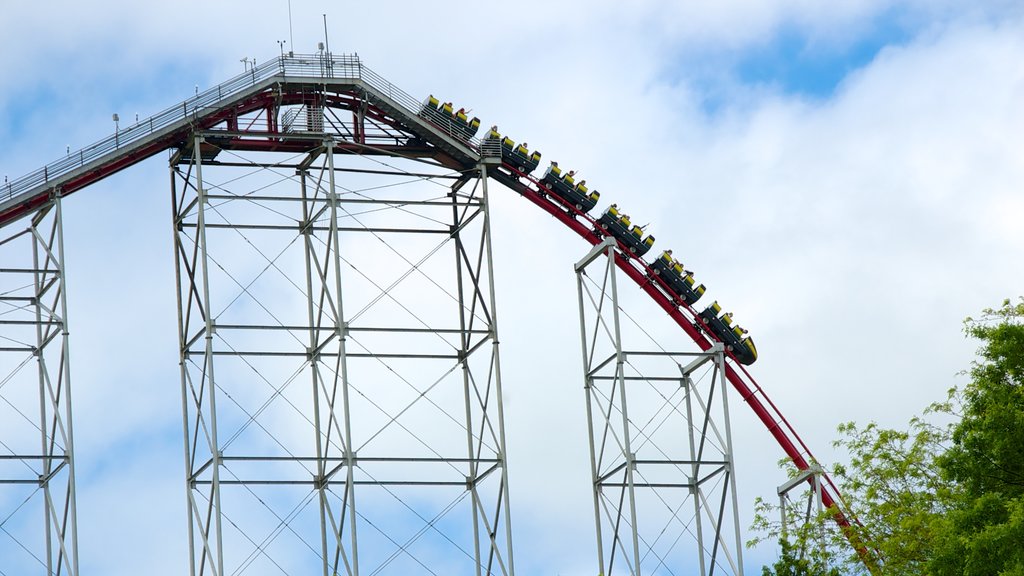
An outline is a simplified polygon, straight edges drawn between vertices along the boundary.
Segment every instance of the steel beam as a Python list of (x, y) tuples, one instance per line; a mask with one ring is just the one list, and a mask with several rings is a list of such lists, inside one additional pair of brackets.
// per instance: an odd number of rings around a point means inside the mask
[[(821, 518), (824, 510), (822, 502), (823, 481), (824, 470), (816, 463), (804, 470), (798, 470), (794, 476), (778, 487), (781, 534), (781, 539), (786, 540), (789, 532), (790, 517), (789, 508), (797, 508), (791, 498), (791, 493), (802, 486), (805, 490), (802, 495), (803, 507), (803, 512), (799, 514), (799, 508), (796, 509), (802, 528), (811, 525), (813, 509), (815, 517)], [(819, 522), (816, 538), (823, 554), (825, 549), (824, 525)], [(805, 550), (801, 549), (799, 553), (802, 558)], [(800, 544), (805, 545), (805, 541)]]
[[(743, 574), (743, 567), (727, 399), (724, 348), (719, 344), (704, 352), (633, 351), (624, 348), (616, 277), (623, 257), (613, 239), (598, 243), (576, 266), (586, 406), (597, 551), (597, 569), (602, 575), (658, 573)], [(690, 553), (683, 553), (679, 541), (689, 540), (695, 544)]]
[(74, 448), (71, 391), (70, 348), (61, 197), (58, 190), (44, 205), (24, 219), (25, 228), (8, 227), (9, 235), (0, 241), (6, 267), (0, 271), (0, 323), (4, 328), (3, 341), (7, 344), (0, 349), (0, 504), (0, 556), (3, 560), (3, 570), (10, 573), (78, 576), (79, 570)]
[[(461, 573), (514, 575), (497, 326), (485, 166), (469, 167), (460, 174), (436, 163), (427, 171), (420, 160), (394, 157), (387, 171), (371, 168), (378, 161), (336, 152), (349, 147), (326, 115), (323, 140), (300, 161), (277, 162), (265, 152), (251, 159), (235, 150), (231, 163), (209, 164), (199, 153), (203, 134), (194, 135), (192, 161), (171, 160), (186, 469), (192, 573), (217, 575), (245, 570), (315, 571), (323, 576), (420, 572), (443, 550)], [(402, 224), (380, 227), (380, 214)]]

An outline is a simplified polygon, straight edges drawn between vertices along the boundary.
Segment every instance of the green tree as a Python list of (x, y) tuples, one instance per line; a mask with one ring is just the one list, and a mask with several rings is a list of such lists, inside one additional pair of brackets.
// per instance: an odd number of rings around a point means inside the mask
[[(827, 512), (782, 545), (780, 560), (763, 572), (767, 576), (828, 574), (837, 568), (844, 574), (864, 574), (865, 568), (846, 538), (861, 543), (881, 567), (876, 571), (884, 575), (983, 576), (1024, 576), (1024, 297), (1015, 304), (1005, 300), (1001, 308), (985, 310), (981, 318), (965, 320), (965, 335), (981, 341), (978, 358), (967, 373), (971, 379), (962, 391), (951, 389), (946, 401), (930, 405), (921, 417), (912, 418), (906, 430), (884, 429), (873, 423), (861, 427), (852, 422), (839, 426), (840, 439), (834, 443), (849, 453), (849, 465), (836, 465), (832, 472), (845, 498), (844, 509), (860, 520), (850, 533), (839, 532)], [(778, 508), (759, 500), (753, 529), (760, 534), (752, 543), (780, 535), (779, 525), (768, 520)], [(825, 542), (818, 557), (804, 555), (813, 539), (824, 532)]]
[(1016, 303), (1006, 300), (1000, 309), (985, 309), (982, 318), (965, 320), (965, 332), (983, 343), (969, 372), (971, 379), (964, 391), (963, 417), (954, 429), (951, 447), (936, 460), (944, 476), (957, 490), (950, 512), (942, 519), (944, 531), (937, 535), (935, 557), (929, 565), (930, 572), (937, 575), (1024, 575), (1024, 297)]
[[(845, 575), (869, 573), (854, 542), (862, 543), (859, 547), (867, 552), (871, 562), (884, 567), (885, 575), (918, 576), (925, 573), (925, 567), (934, 554), (933, 547), (936, 531), (943, 529), (942, 516), (947, 509), (950, 491), (935, 463), (937, 456), (943, 452), (951, 436), (951, 425), (938, 425), (931, 422), (933, 418), (949, 420), (946, 415), (956, 403), (955, 395), (945, 402), (934, 404), (926, 409), (924, 416), (911, 419), (907, 430), (887, 429), (872, 423), (862, 427), (852, 422), (839, 425), (840, 436), (833, 444), (849, 453), (849, 465), (834, 465), (831, 474), (844, 497), (844, 513), (854, 515), (857, 521), (845, 532), (840, 530), (832, 518), (837, 510), (827, 510), (807, 523), (794, 522), (790, 527), (791, 542), (781, 542), (781, 557), (764, 576), (791, 574), (823, 575), (834, 569)], [(781, 535), (778, 506), (757, 499), (753, 529), (759, 535), (750, 544)], [(800, 509), (786, 513), (789, 518), (802, 518)]]
[[(795, 521), (788, 522), (787, 531), (783, 533), (778, 506), (757, 497), (755, 504), (755, 518), (752, 528), (757, 535), (746, 545), (751, 546), (769, 539), (777, 539), (780, 547), (780, 557), (771, 567), (762, 567), (762, 576), (837, 576), (863, 572), (861, 565), (853, 566), (854, 571), (840, 570), (842, 553), (835, 547), (836, 542), (829, 535), (830, 521), (824, 512), (821, 517), (812, 517), (811, 521), (805, 522), (804, 518), (813, 508), (804, 508), (810, 493), (806, 491), (797, 500), (786, 500), (787, 517)], [(782, 460), (779, 465), (785, 465), (789, 460)], [(788, 471), (795, 472), (794, 468), (787, 466)]]
[[(839, 426), (841, 438), (833, 443), (838, 447), (844, 448), (850, 456), (849, 466), (835, 465), (833, 473), (850, 509), (860, 523), (854, 528), (857, 538), (884, 569), (886, 575), (917, 576), (925, 572), (925, 567), (934, 554), (934, 544), (936, 532), (944, 529), (941, 519), (948, 509), (952, 492), (935, 464), (937, 457), (944, 452), (951, 435), (951, 425), (937, 425), (932, 419), (945, 420), (958, 401), (954, 392), (948, 401), (928, 406), (923, 416), (910, 419), (907, 430), (885, 429), (872, 422), (862, 428), (851, 422)], [(859, 561), (857, 554), (848, 554), (846, 560), (850, 563)]]
[(762, 567), (762, 576), (843, 576), (838, 567), (829, 567), (822, 557), (813, 553), (808, 556), (806, 548), (791, 544), (786, 540), (780, 540), (780, 557), (771, 568), (767, 567)]

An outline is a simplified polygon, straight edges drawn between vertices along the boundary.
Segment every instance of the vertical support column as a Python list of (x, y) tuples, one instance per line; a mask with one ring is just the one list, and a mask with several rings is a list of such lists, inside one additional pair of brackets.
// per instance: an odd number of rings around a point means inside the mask
[[(175, 183), (177, 166), (172, 158), (172, 201), (179, 313), (179, 358), (182, 390), (190, 541), (191, 574), (209, 574), (221, 576), (224, 572), (221, 490), (222, 457), (218, 435), (214, 362), (215, 319), (210, 308), (210, 270), (206, 228), (208, 204), (207, 192), (203, 184), (201, 148), (204, 139), (197, 133), (192, 140), (192, 157), (180, 193)], [(194, 225), (186, 227), (184, 223), (194, 220)]]
[[(714, 348), (716, 354), (717, 376), (723, 423), (725, 434), (723, 445), (728, 486), (725, 488), (730, 492), (734, 531), (734, 542), (736, 557), (734, 561), (737, 574), (745, 574), (742, 555), (743, 543), (741, 539), (738, 494), (731, 428), (731, 420), (728, 403), (728, 389), (725, 376), (726, 368), (726, 360), (722, 344), (716, 344)], [(723, 509), (725, 506), (725, 501), (723, 497)], [(724, 510), (719, 514), (725, 514)]]
[(615, 272), (617, 252), (614, 248), (608, 248), (607, 252), (608, 260), (607, 264), (611, 281), (612, 292), (611, 307), (613, 311), (616, 358), (615, 378), (619, 394), (621, 411), (623, 443), (625, 461), (626, 483), (628, 494), (633, 556), (633, 565), (637, 574), (640, 574), (640, 548), (637, 518), (637, 509), (635, 485), (636, 455), (632, 448), (630, 422), (627, 406), (627, 399), (625, 379), (625, 357), (622, 350), (621, 327), (619, 313), (619, 302), (617, 286), (617, 276)]
[[(697, 568), (700, 574), (742, 574), (742, 555), (725, 379), (724, 348), (719, 344), (704, 352), (637, 351), (625, 349), (615, 268), (633, 265), (627, 257), (619, 254), (615, 239), (605, 239), (576, 264), (586, 402), (599, 573), (640, 575)], [(678, 541), (691, 538), (696, 546), (688, 554)], [(587, 275), (591, 269), (600, 269), (599, 275)]]
[[(359, 574), (354, 477), (357, 458), (351, 445), (350, 391), (346, 345), (347, 337), (343, 303), (339, 225), (339, 200), (335, 181), (334, 142), (329, 136), (298, 169), (301, 208), (300, 233), (302, 239), (306, 277), (305, 288), (308, 340), (306, 355), (312, 387), (312, 421), (316, 467), (312, 483), (317, 494), (320, 541), (321, 571), (326, 576), (343, 573), (350, 576)], [(313, 159), (321, 155), (326, 156), (326, 164), (319, 181), (310, 186), (309, 166)], [(332, 484), (341, 469), (344, 474), (340, 502), (332, 505)], [(341, 449), (340, 455), (332, 455), (331, 446)], [(319, 224), (326, 216), (327, 226)], [(339, 386), (341, 390), (340, 407), (338, 401)]]
[[(701, 500), (698, 496), (696, 481), (700, 472), (700, 467), (697, 461), (700, 453), (695, 440), (696, 432), (692, 426), (688, 426), (689, 453), (691, 459), (690, 474), (688, 481), (690, 488), (690, 495), (693, 501), (694, 519), (696, 534), (697, 543), (704, 543), (703, 523), (701, 512)], [(688, 422), (694, 422), (693, 397), (694, 383), (689, 374), (682, 374), (682, 384), (686, 389), (685, 397), (686, 401), (686, 418)], [(704, 554), (699, 554), (699, 575), (703, 576), (707, 574), (707, 568)]]
[(461, 367), (467, 452), (466, 473), (466, 489), (470, 492), (471, 502), (471, 522), (473, 538), (474, 569), (476, 576), (481, 576), (483, 567), (481, 551), (481, 518), (479, 512), (482, 505), (477, 486), (479, 475), (478, 461), (474, 456), (476, 441), (473, 422), (474, 417), (472, 393), (473, 381), (470, 364), (465, 360), (471, 345), (470, 324), (467, 320), (467, 314), (465, 305), (467, 288), (464, 278), (464, 259), (459, 249), (462, 243), (461, 230), (458, 224), (461, 217), (458, 202), (458, 193), (466, 181), (458, 181), (451, 194), (452, 206), (452, 236), (456, 244), (455, 258), (459, 309), (459, 345), (458, 356)]
[[(822, 491), (821, 472), (814, 477), (813, 489), (816, 506), (816, 513), (818, 518), (821, 518), (823, 511)], [(818, 529), (819, 545), (819, 549), (824, 559), (826, 556), (826, 551), (825, 528), (824, 523), (819, 523)]]
[[(592, 487), (595, 505), (595, 521), (598, 540), (599, 568), (601, 574), (613, 574), (616, 556), (621, 556), (629, 574), (640, 574), (640, 547), (638, 530), (634, 471), (636, 463), (632, 446), (626, 396), (624, 364), (625, 360), (621, 339), (617, 284), (615, 274), (617, 250), (614, 240), (608, 239), (598, 245), (576, 265), (584, 370), (592, 470)], [(585, 269), (603, 256), (606, 263), (602, 270), (600, 294), (596, 300), (591, 299), (595, 314), (592, 327), (588, 325), (584, 293)], [(606, 390), (599, 390), (601, 383), (593, 378), (598, 371), (613, 361), (614, 371)], [(610, 497), (604, 492), (613, 478), (617, 480), (613, 485), (620, 490), (617, 498), (613, 495), (610, 500), (619, 504), (611, 509), (606, 505)], [(603, 534), (602, 522), (607, 522), (611, 534)], [(619, 449), (606, 447), (610, 436)], [(611, 355), (603, 357), (596, 357), (603, 347)], [(612, 422), (617, 416), (621, 418), (621, 427)], [(600, 415), (598, 419), (593, 418), (595, 407)]]
[[(802, 536), (809, 536), (805, 531), (811, 524), (812, 507), (816, 515), (820, 518), (823, 512), (821, 476), (824, 472), (822, 468), (816, 464), (812, 464), (807, 469), (800, 471), (792, 478), (778, 487), (779, 505), (781, 525), (781, 539), (788, 540), (790, 519), (789, 508), (791, 506), (790, 493), (797, 488), (801, 488), (805, 490), (803, 494), (804, 510), (798, 517), (799, 524), (797, 542), (803, 546), (807, 544)], [(815, 522), (816, 532), (810, 537), (817, 539), (823, 558), (825, 551), (825, 542), (824, 525), (820, 522)], [(801, 549), (801, 556), (805, 550)]]
[[(349, 552), (350, 562), (346, 560), (346, 567), (352, 576), (359, 576), (359, 566), (357, 528), (357, 514), (355, 494), (355, 469), (357, 465), (357, 455), (351, 443), (352, 429), (350, 406), (350, 384), (348, 374), (346, 343), (348, 335), (348, 327), (345, 320), (342, 295), (341, 252), (339, 229), (339, 198), (335, 181), (334, 142), (332, 138), (327, 138), (324, 143), (327, 156), (328, 180), (327, 200), (330, 215), (329, 236), (327, 251), (333, 270), (333, 300), (335, 311), (334, 338), (337, 342), (337, 360), (339, 368), (335, 375), (335, 388), (340, 379), (343, 403), (341, 421), (338, 425), (344, 429), (343, 435), (340, 439), (344, 452), (342, 456), (345, 472), (345, 490), (338, 524), (342, 524), (347, 520), (349, 532)], [(340, 531), (338, 531), (337, 550), (341, 556), (345, 556)], [(334, 410), (332, 394), (331, 415)]]
[[(482, 163), (479, 168), (479, 195), (475, 186), (467, 195), (463, 190), (472, 179), (466, 176), (455, 183), (450, 194), (452, 209), (451, 235), (454, 247), (459, 327), (457, 355), (462, 377), (466, 455), (464, 459), (449, 458), (453, 462), (463, 459), (466, 472), (465, 485), (471, 500), (470, 520), (473, 536), (474, 571), (478, 576), (491, 574), (514, 575), (514, 566), (506, 457), (503, 402), (491, 239), (487, 165)], [(478, 231), (470, 228), (470, 223), (479, 218), (482, 222)]]
[[(343, 304), (338, 207), (339, 203), (335, 181), (333, 141), (329, 138), (324, 140), (320, 153), (327, 155), (326, 189), (319, 183), (310, 186), (309, 159), (298, 171), (302, 209), (300, 232), (303, 240), (306, 277), (306, 300), (309, 341), (307, 353), (313, 390), (313, 430), (315, 435), (316, 471), (313, 481), (319, 506), (322, 571), (325, 576), (342, 573), (352, 576), (359, 573), (354, 475), (357, 459), (351, 443), (350, 391), (346, 345), (347, 335)], [(339, 504), (332, 504), (331, 493), (333, 478), (338, 475), (338, 468), (331, 464), (339, 464), (344, 473), (343, 489)], [(327, 229), (317, 224), (326, 213), (328, 221)], [(332, 455), (331, 446), (340, 447), (341, 455)], [(334, 358), (334, 369), (326, 358)], [(340, 407), (338, 401), (339, 386), (341, 390)]]
[[(58, 190), (51, 201), (32, 215), (28, 226), (0, 241), (4, 264), (15, 266), (0, 268), (0, 327), (3, 331), (0, 347), (0, 397), (4, 400), (0, 414), (0, 489), (11, 498), (2, 499), (15, 505), (10, 509), (0, 509), (0, 554), (5, 569), (22, 574), (64, 574), (76, 576), (79, 572), (74, 446), (71, 397), (70, 347), (61, 199)], [(31, 263), (16, 268), (16, 262), (31, 258)], [(42, 513), (37, 522), (31, 515), (36, 510)]]
[[(487, 162), (480, 164), (482, 192), (482, 204), (484, 216), (483, 235), (482, 243), (485, 254), (485, 265), (487, 269), (488, 296), (490, 306), (491, 318), (488, 328), (491, 340), (492, 356), (491, 367), (495, 389), (494, 400), (497, 417), (497, 432), (498, 448), (496, 458), (497, 464), (500, 468), (500, 480), (497, 506), (499, 510), (497, 517), (504, 508), (504, 521), (505, 537), (504, 548), (495, 539), (497, 530), (493, 530), (488, 533), (491, 554), (497, 554), (498, 558), (505, 557), (505, 573), (509, 576), (515, 575), (512, 541), (512, 525), (506, 455), (506, 443), (497, 316), (497, 305), (494, 278), (494, 266), (491, 237), (490, 200), (488, 194)], [(470, 453), (471, 458), (480, 453), (478, 449)], [(496, 517), (493, 522), (498, 523), (501, 519)]]
[[(309, 329), (309, 345), (307, 349), (311, 377), (316, 458), (316, 475), (314, 479), (319, 507), (322, 571), (323, 576), (329, 576), (330, 566), (330, 548), (328, 544), (328, 525), (329, 507), (326, 478), (327, 465), (323, 439), (320, 399), (321, 380), (320, 375), (320, 330), (317, 330), (317, 312), (324, 312), (318, 305), (319, 299), (314, 298), (313, 263), (317, 259), (317, 267), (320, 267), (314, 241), (312, 216), (317, 210), (315, 198), (310, 198), (307, 182), (308, 170), (303, 166), (296, 172), (299, 178), (302, 207), (302, 219), (300, 223), (300, 232), (303, 238), (306, 279), (307, 306)], [(317, 282), (322, 296), (324, 288), (321, 282)]]
[[(183, 280), (188, 279), (188, 286), (192, 285), (192, 276), (185, 247), (181, 240), (184, 198), (178, 196), (177, 175), (173, 162), (169, 169), (172, 214), (173, 246), (175, 267), (176, 287), (175, 291), (178, 315), (178, 344), (183, 426), (184, 470), (186, 471), (185, 492), (189, 561), (189, 576), (196, 576), (195, 528), (196, 518), (192, 504), (192, 493), (193, 485), (191, 481), (193, 461), (192, 457), (191, 434), (192, 429), (190, 417), (189, 376), (185, 355), (186, 345), (186, 315), (192, 311), (185, 301), (191, 302), (192, 292), (183, 289)], [(183, 260), (186, 265), (183, 276)]]

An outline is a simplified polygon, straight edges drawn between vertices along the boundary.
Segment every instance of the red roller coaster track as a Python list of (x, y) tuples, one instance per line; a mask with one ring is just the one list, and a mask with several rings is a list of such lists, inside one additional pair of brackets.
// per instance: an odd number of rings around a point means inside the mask
[[(0, 188), (0, 227), (34, 213), (56, 195), (65, 196), (167, 149), (188, 149), (192, 134), (200, 131), (222, 148), (264, 151), (305, 151), (322, 144), (325, 134), (290, 130), (279, 118), (281, 107), (301, 105), (350, 113), (353, 129), (343, 142), (333, 142), (336, 151), (366, 154), (396, 154), (408, 157), (429, 157), (452, 169), (475, 170), (481, 160), (481, 142), (458, 135), (446, 118), (432, 117), (414, 99), (349, 56), (295, 56), (279, 57), (83, 149)], [(729, 354), (725, 376), (799, 470), (808, 470), (814, 459), (808, 447), (744, 366)], [(594, 246), (609, 236), (592, 217), (554, 195), (543, 183), (505, 162), (498, 169), (488, 171), (489, 176), (532, 202)], [(647, 263), (623, 250), (627, 258), (615, 259), (622, 271), (656, 302), (702, 350), (709, 350), (717, 340), (694, 309), (675, 295)], [(834, 519), (848, 535), (852, 520), (833, 481), (825, 474), (821, 495), (822, 503), (834, 511)], [(865, 549), (858, 550), (870, 569), (875, 563)]]

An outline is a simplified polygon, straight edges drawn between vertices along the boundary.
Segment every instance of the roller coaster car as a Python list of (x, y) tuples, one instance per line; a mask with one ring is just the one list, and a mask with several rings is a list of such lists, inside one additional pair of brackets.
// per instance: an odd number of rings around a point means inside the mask
[(430, 117), (435, 115), (430, 111), (438, 111), (440, 104), (439, 100), (432, 95), (429, 95), (427, 99), (423, 102), (418, 116), (425, 117)]
[(492, 127), (484, 139), (490, 141), (500, 141), (502, 160), (524, 173), (528, 174), (535, 170), (539, 163), (541, 156), (541, 152), (535, 151), (531, 154), (523, 144), (516, 146), (513, 140), (507, 137), (504, 137)]
[[(502, 155), (503, 161), (507, 162), (521, 171), (528, 174), (535, 170), (539, 163), (541, 156), (539, 152), (535, 151), (531, 154), (523, 144), (514, 147), (512, 141), (505, 138), (502, 143)], [(508, 140), (508, 146), (504, 141)]]
[(532, 155), (522, 143), (513, 149), (506, 149), (503, 145), (502, 150), (503, 160), (511, 164), (525, 173), (530, 173), (537, 168), (542, 154), (535, 150)]
[(455, 134), (462, 137), (463, 139), (468, 140), (475, 136), (481, 123), (480, 119), (476, 117), (469, 119), (464, 112), (460, 111), (454, 115), (453, 130)]
[(668, 286), (670, 290), (683, 300), (686, 304), (691, 305), (697, 301), (705, 292), (704, 284), (696, 285), (692, 275), (687, 272), (680, 263), (673, 258), (668, 252), (663, 252), (661, 256), (650, 264), (655, 274), (661, 277)]
[(711, 332), (721, 341), (740, 363), (750, 366), (757, 358), (757, 352), (753, 341), (740, 326), (732, 326), (732, 316), (728, 313), (718, 316), (722, 309), (716, 301), (700, 313), (700, 317), (704, 320)]
[(422, 105), (418, 115), (427, 119), (450, 134), (467, 141), (477, 134), (481, 121), (475, 117), (470, 120), (463, 110), (455, 111), (450, 103), (440, 103), (436, 97), (429, 95)]
[(553, 193), (583, 212), (588, 212), (595, 207), (600, 197), (600, 193), (596, 191), (590, 191), (582, 182), (577, 184), (572, 176), (568, 174), (563, 175), (559, 167), (553, 163), (545, 170), (541, 180)]
[(604, 229), (626, 246), (630, 252), (640, 256), (644, 255), (651, 247), (656, 239), (650, 235), (644, 237), (642, 228), (638, 225), (631, 225), (630, 221), (627, 216), (620, 214), (616, 207), (612, 204), (602, 215), (598, 220), (598, 226)]

